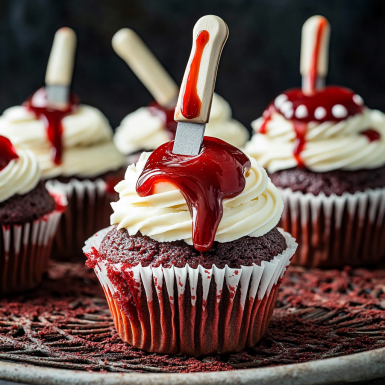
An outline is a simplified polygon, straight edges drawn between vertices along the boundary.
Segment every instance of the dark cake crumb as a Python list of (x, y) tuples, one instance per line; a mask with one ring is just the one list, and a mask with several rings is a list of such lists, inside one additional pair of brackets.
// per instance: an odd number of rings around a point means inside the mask
[(303, 193), (310, 193), (314, 195), (318, 195), (322, 192), (329, 197), (332, 194), (341, 195), (346, 192), (352, 194), (358, 191), (364, 191), (368, 189), (382, 188), (385, 187), (385, 166), (380, 168), (368, 170), (359, 170), (355, 171), (337, 170), (320, 173), (313, 172), (307, 169), (297, 167), (290, 169), (278, 171), (269, 175), (273, 184), (277, 187), (283, 188), (290, 188), (294, 191), (299, 191)]
[(3, 202), (0, 202), (0, 225), (8, 225), (23, 224), (37, 219), (53, 211), (56, 205), (54, 198), (49, 193), (45, 186), (44, 182), (41, 181), (33, 190), (24, 195), (15, 195)]
[(142, 266), (169, 267), (173, 265), (177, 267), (184, 267), (187, 263), (193, 268), (197, 268), (199, 264), (206, 268), (211, 268), (214, 264), (219, 268), (224, 268), (226, 264), (232, 268), (239, 268), (242, 266), (250, 266), (254, 263), (259, 266), (262, 261), (269, 261), (282, 252), (287, 248), (286, 242), (284, 236), (275, 228), (263, 236), (259, 237), (252, 237), (246, 236), (234, 241), (222, 243), (215, 241), (213, 247), (207, 252), (201, 253), (183, 241), (165, 242), (159, 242), (147, 236), (143, 236), (139, 233), (134, 236), (129, 236), (126, 229), (119, 230), (115, 227), (106, 235), (101, 244), (99, 251), (101, 258), (112, 263), (125, 263), (133, 266), (141, 262)]

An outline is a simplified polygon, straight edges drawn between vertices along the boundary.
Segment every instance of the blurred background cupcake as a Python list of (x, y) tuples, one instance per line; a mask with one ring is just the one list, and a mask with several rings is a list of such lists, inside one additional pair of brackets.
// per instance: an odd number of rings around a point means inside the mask
[(124, 159), (115, 146), (112, 140), (112, 130), (106, 117), (96, 108), (79, 103), (78, 97), (70, 93), (76, 38), (74, 32), (68, 28), (62, 28), (56, 33), (47, 70), (45, 87), (38, 90), (21, 106), (12, 107), (6, 110), (0, 118), (0, 134), (10, 137), (16, 148), (29, 148), (36, 156), (44, 179), (49, 186), (59, 188), (66, 193), (69, 203), (68, 209), (61, 220), (55, 243), (54, 258), (82, 257), (81, 248), (84, 240), (102, 226), (108, 225), (110, 212), (109, 201), (115, 197), (113, 187), (123, 174)]
[(327, 72), (329, 29), (327, 19), (315, 15), (304, 24), (302, 39), (301, 74), (303, 78), (302, 89), (291, 89), (277, 96), (260, 118), (252, 123), (255, 134), (244, 150), (257, 159), (267, 170), (274, 184), (280, 188), (285, 204), (282, 220), (283, 227), (297, 238), (299, 246), (293, 263), (309, 266), (336, 267), (347, 265), (363, 265), (379, 261), (385, 254), (385, 230), (384, 225), (385, 203), (385, 116), (382, 112), (367, 108), (359, 95), (349, 89), (335, 86), (323, 86)]
[(40, 283), (43, 274), (47, 268), (53, 241), (61, 215), (66, 203), (65, 197), (59, 193), (49, 193), (41, 179), (41, 171), (35, 155), (29, 150), (16, 150), (8, 138), (0, 135), (0, 295), (24, 291), (31, 289)]
[[(172, 78), (140, 38), (133, 30), (126, 28), (117, 32), (114, 36), (112, 43), (117, 54), (123, 58), (156, 100), (147, 107), (142, 107), (131, 113), (124, 118), (116, 130), (114, 141), (117, 147), (123, 154), (128, 155), (128, 161), (136, 161), (142, 151), (148, 151), (153, 150), (162, 144), (174, 139), (177, 125), (174, 119), (174, 111), (177, 100), (179, 89)], [(210, 121), (206, 126), (205, 135), (219, 138), (237, 147), (243, 147), (249, 137), (247, 129), (239, 122), (232, 118), (232, 112), (229, 104), (220, 96), (215, 93), (212, 102)]]

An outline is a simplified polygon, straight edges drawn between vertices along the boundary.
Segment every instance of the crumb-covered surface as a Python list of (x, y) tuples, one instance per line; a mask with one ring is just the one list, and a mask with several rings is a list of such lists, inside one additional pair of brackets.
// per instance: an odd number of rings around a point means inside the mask
[(44, 182), (41, 181), (33, 190), (24, 195), (15, 195), (3, 202), (0, 202), (0, 225), (8, 225), (23, 224), (38, 219), (54, 210), (56, 205), (54, 198), (50, 195), (45, 186)]
[(159, 242), (147, 236), (143, 236), (139, 233), (134, 236), (130, 236), (125, 229), (119, 230), (115, 227), (106, 235), (101, 244), (99, 251), (101, 258), (112, 263), (124, 263), (134, 266), (140, 263), (144, 266), (152, 266), (157, 267), (161, 265), (168, 268), (173, 265), (182, 268), (188, 263), (192, 268), (197, 268), (199, 264), (206, 268), (210, 268), (214, 265), (219, 268), (224, 268), (226, 264), (232, 268), (239, 268), (242, 266), (250, 266), (254, 263), (260, 265), (262, 261), (269, 261), (277, 255), (282, 253), (287, 247), (284, 236), (275, 228), (263, 236), (259, 237), (251, 237), (247, 236), (231, 242), (221, 243), (215, 242), (212, 248), (208, 252), (200, 253), (191, 246), (182, 241), (168, 242)]
[(359, 170), (355, 171), (337, 170), (320, 173), (313, 172), (303, 168), (297, 167), (290, 169), (278, 171), (269, 175), (273, 184), (277, 187), (283, 188), (290, 188), (294, 191), (299, 191), (303, 193), (310, 193), (314, 195), (318, 195), (322, 192), (328, 196), (332, 194), (341, 195), (345, 192), (352, 193), (369, 189), (381, 188), (385, 187), (385, 166), (370, 170)]
[(289, 364), (333, 357), (385, 347), (385, 270), (347, 269), (343, 271), (325, 271), (290, 267), (281, 286), (272, 322), (266, 334), (254, 349), (233, 354), (195, 358), (146, 353), (122, 342), (115, 331), (102, 289), (93, 271), (82, 264), (57, 263), (51, 264), (48, 276), (37, 290), (28, 293), (0, 300), (0, 360), (76, 370), (125, 372), (174, 372), (219, 371)]

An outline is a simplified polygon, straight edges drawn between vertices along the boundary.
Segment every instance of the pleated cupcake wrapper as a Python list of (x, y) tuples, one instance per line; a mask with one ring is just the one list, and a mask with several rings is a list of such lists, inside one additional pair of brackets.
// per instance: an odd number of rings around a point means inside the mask
[(47, 188), (54, 188), (59, 190), (66, 194), (68, 201), (68, 207), (60, 222), (56, 237), (55, 236), (53, 258), (63, 260), (81, 260), (85, 258), (82, 249), (84, 245), (84, 241), (100, 229), (110, 224), (110, 216), (112, 213), (110, 202), (118, 199), (118, 194), (114, 192), (112, 193), (107, 191), (106, 184), (103, 179), (99, 178), (94, 181), (72, 179), (67, 183), (63, 183), (57, 180), (50, 180), (46, 183)]
[(59, 208), (37, 220), (20, 225), (8, 225), (0, 226), (0, 295), (24, 291), (33, 288), (41, 282), (42, 274), (47, 270), (48, 262), (51, 252), (53, 240), (56, 233), (63, 210), (67, 203), (66, 198), (63, 194), (55, 190), (50, 190), (56, 201)]
[[(187, 265), (183, 268), (144, 267), (140, 264), (127, 270), (120, 264), (98, 262), (94, 269), (104, 289), (117, 330), (122, 340), (144, 350), (163, 353), (181, 353), (195, 356), (238, 351), (255, 345), (265, 332), (271, 318), (279, 285), (284, 274), (297, 247), (295, 240), (289, 234), (282, 231), (287, 243), (288, 247), (283, 253), (275, 257), (269, 262), (262, 262), (260, 266), (243, 266), (239, 269), (234, 269), (227, 266), (221, 269), (214, 266), (208, 270), (200, 265), (195, 269)], [(107, 267), (119, 272), (123, 271), (133, 278), (141, 315), (130, 318), (117, 302), (117, 289), (108, 277)], [(100, 231), (87, 241), (83, 250), (91, 260), (105, 235), (111, 228)]]
[(357, 192), (353, 194), (345, 193), (341, 196), (334, 195), (327, 196), (323, 193), (317, 196), (308, 193), (294, 192), (288, 188), (280, 190), (284, 203), (284, 210), (281, 221), (282, 227), (297, 239), (299, 246), (293, 260), (293, 264), (314, 267), (340, 267), (346, 265), (358, 266), (378, 262), (385, 254), (385, 230), (384, 226), (385, 204), (385, 189), (369, 189), (364, 192)]

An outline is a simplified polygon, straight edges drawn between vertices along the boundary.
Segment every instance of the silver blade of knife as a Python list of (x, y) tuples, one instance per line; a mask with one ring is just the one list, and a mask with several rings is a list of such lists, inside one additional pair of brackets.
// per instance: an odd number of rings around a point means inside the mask
[(69, 86), (59, 85), (46, 85), (46, 90), (48, 102), (48, 105), (53, 108), (61, 109), (66, 107), (68, 105), (69, 97), (69, 91), (70, 87)]
[(206, 124), (193, 123), (185, 122), (178, 122), (176, 134), (174, 142), (173, 151), (174, 154), (187, 155), (198, 155), (200, 150), (204, 135)]

